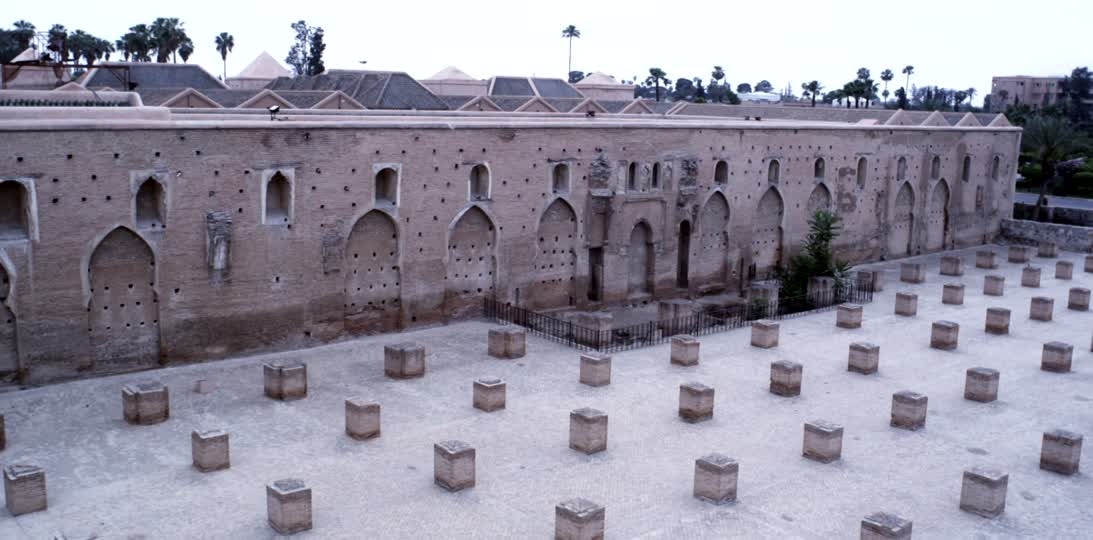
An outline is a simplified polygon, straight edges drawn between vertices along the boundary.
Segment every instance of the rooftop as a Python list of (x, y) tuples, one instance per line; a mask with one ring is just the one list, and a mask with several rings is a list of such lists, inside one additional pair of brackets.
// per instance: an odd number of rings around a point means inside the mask
[[(544, 538), (552, 534), (555, 504), (578, 496), (605, 505), (608, 538), (856, 538), (862, 517), (881, 510), (913, 519), (916, 538), (967, 538), (1088, 537), (1093, 529), (1093, 485), (1088, 475), (1063, 476), (1038, 469), (1042, 433), (1058, 427), (1088, 433), (1093, 417), (1089, 353), (1076, 351), (1075, 372), (1060, 375), (1039, 370), (1042, 344), (1057, 339), (1086, 352), (1092, 313), (1065, 310), (1068, 287), (1093, 285), (1093, 274), (1077, 274), (1074, 281), (1054, 280), (1046, 270), (1040, 289), (1018, 287), (1022, 265), (1001, 263), (1007, 286), (1003, 298), (979, 294), (986, 271), (968, 266), (964, 277), (938, 277), (938, 255), (917, 258), (930, 269), (924, 285), (899, 284), (898, 261), (877, 264), (886, 274), (886, 289), (864, 308), (864, 327), (854, 330), (836, 329), (834, 311), (782, 320), (780, 346), (767, 350), (750, 347), (747, 329), (701, 337), (701, 363), (691, 369), (669, 365), (669, 345), (614, 354), (611, 385), (597, 388), (577, 384), (578, 351), (529, 335), (527, 357), (502, 361), (485, 356), (487, 323), (472, 322), (339, 343), (313, 349), (158, 370), (0, 394), (0, 412), (6, 415), (8, 440), (3, 462), (37, 464), (47, 471), (49, 510), (0, 520), (0, 536), (7, 539), (165, 537), (271, 538), (266, 518), (265, 485), (284, 478), (301, 478), (313, 491), (313, 538), (359, 538), (363, 529), (374, 538)], [(989, 466), (1010, 474), (1005, 514), (988, 520), (958, 509), (962, 471), (977, 466)], [(728, 506), (712, 506), (691, 497), (695, 460), (715, 451), (739, 461), (739, 500)], [(433, 443), (459, 439), (477, 448), (477, 486), (451, 494), (433, 485)], [(159, 380), (171, 389), (171, 419), (152, 426), (129, 426), (121, 419), (121, 387), (149, 380)], [(301, 401), (279, 402), (262, 396), (262, 362), (306, 360), (310, 395)], [(590, 457), (567, 448), (568, 412), (583, 407), (596, 407), (609, 415), (608, 450)], [(231, 469), (202, 475), (191, 467), (190, 431), (223, 428), (231, 434)], [(801, 458), (802, 424), (819, 418), (844, 426), (842, 461), (824, 465)], [(401, 381), (384, 378), (382, 344), (413, 340), (428, 347), (426, 377)], [(361, 443), (344, 435), (343, 400), (357, 395), (382, 405), (382, 436)], [(909, 389), (929, 396), (927, 427), (914, 432), (889, 427), (892, 393)], [(714, 418), (695, 425), (676, 416), (680, 384), (698, 381), (716, 389)], [(1001, 371), (1000, 399), (990, 404), (963, 400), (964, 370), (978, 365)], [(484, 376), (498, 376), (507, 382), (507, 409), (487, 414), (471, 407), (471, 380)], [(804, 364), (802, 396), (784, 399), (768, 392), (769, 365), (779, 359)], [(859, 340), (880, 345), (880, 372), (869, 376), (846, 372), (848, 345)], [(951, 353), (928, 348), (931, 321), (943, 319), (960, 323), (960, 345)], [(986, 306), (1010, 307), (1013, 314), (1010, 335), (997, 336), (982, 332)], [(1047, 324), (1026, 317), (1032, 296), (1055, 298), (1055, 320)], [(891, 314), (896, 291), (919, 294), (918, 316), (902, 319)], [(941, 287), (951, 281), (968, 286), (964, 306), (941, 305)], [(210, 394), (192, 391), (198, 379), (214, 385)], [(1064, 253), (1060, 256), (1081, 266), (1081, 254)], [(1055, 261), (1038, 259), (1033, 264), (1047, 268)], [(974, 250), (956, 252), (971, 262)]]

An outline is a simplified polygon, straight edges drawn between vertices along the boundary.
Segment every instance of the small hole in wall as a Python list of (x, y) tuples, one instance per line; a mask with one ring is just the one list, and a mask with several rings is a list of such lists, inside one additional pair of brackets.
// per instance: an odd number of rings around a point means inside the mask
[(161, 152), (157, 151), (154, 154), (154, 156), (158, 158), (159, 157), (161, 156)]
[(114, 153), (113, 156), (114, 159), (118, 159), (120, 158), (120, 154), (118, 153)]
[(59, 198), (55, 198), (57, 197), (51, 199), (53, 204), (57, 204), (59, 202)]
[(195, 150), (195, 155), (197, 156), (201, 156), (201, 151), (199, 150)]
[(216, 191), (211, 190), (208, 192), (208, 196), (211, 197), (215, 196)]
[(59, 179), (57, 178), (53, 178), (52, 181), (54, 183), (58, 183), (59, 181)]
[(23, 157), (19, 156), (17, 156), (17, 163), (22, 163), (23, 161)]
[(243, 213), (243, 209), (241, 208), (239, 208), (237, 209), (238, 213)]
[(321, 174), (321, 168), (316, 168), (315, 171), (316, 174)]
[(306, 331), (305, 330), (304, 335), (306, 338), (310, 338), (312, 334), (311, 335), (311, 331)]
[(73, 158), (73, 154), (67, 154), (66, 158), (69, 160), (72, 160)]
[(214, 176), (219, 176), (219, 170), (214, 170)]
[(317, 189), (317, 186), (311, 186), (311, 190), (314, 191)]
[(180, 289), (179, 288), (175, 288), (173, 292), (175, 293), (173, 294), (178, 294), (180, 293)]
[(357, 170), (356, 168), (352, 168), (351, 170), (351, 174), (356, 174)]
[(111, 201), (112, 199), (113, 198), (109, 195), (106, 195), (105, 198), (106, 201)]
[(401, 152), (404, 156), (406, 154), (406, 150), (402, 150)]
[(244, 170), (244, 175), (248, 175), (250, 174), (250, 170)]
[(325, 204), (321, 204), (320, 207), (320, 209), (325, 209)]
[(275, 276), (275, 282), (278, 283), (280, 282), (280, 278), (279, 276)]
[(87, 200), (87, 198), (85, 197), (81, 197), (81, 202), (86, 202)]
[(375, 149), (375, 154), (378, 155), (380, 154), (380, 150), (378, 148), (376, 151)]
[(237, 191), (241, 194), (245, 193), (244, 192), (244, 188), (243, 190), (242, 188)]
[(93, 181), (97, 180), (97, 175), (93, 174), (91, 176), (91, 180)]

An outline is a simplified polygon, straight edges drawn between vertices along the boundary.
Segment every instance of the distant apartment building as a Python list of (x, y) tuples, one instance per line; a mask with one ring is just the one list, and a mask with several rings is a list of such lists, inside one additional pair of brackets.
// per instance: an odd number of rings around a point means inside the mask
[(999, 111), (1004, 110), (1008, 105), (1025, 104), (1037, 109), (1055, 104), (1061, 98), (1061, 89), (1060, 82), (1064, 78), (1060, 76), (1050, 77), (1036, 77), (1020, 76), (1009, 76), (993, 77), (990, 101), (992, 109)]

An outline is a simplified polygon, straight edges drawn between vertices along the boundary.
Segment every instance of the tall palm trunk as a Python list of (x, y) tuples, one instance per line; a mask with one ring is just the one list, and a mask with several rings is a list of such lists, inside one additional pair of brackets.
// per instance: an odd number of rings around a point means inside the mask
[(1047, 159), (1041, 159), (1041, 175), (1043, 179), (1041, 183), (1034, 216), (1034, 221), (1040, 221), (1044, 216), (1044, 208), (1046, 205), (1046, 193), (1048, 186), (1055, 178), (1055, 164), (1053, 160)]
[(570, 73), (572, 73), (572, 35), (568, 39), (569, 44), (568, 61), (568, 67), (566, 75), (567, 82), (570, 77)]

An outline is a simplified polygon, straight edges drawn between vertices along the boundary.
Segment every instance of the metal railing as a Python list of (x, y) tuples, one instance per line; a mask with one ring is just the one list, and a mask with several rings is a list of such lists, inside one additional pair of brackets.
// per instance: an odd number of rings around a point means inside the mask
[(844, 279), (836, 282), (832, 288), (823, 292), (783, 298), (771, 301), (757, 299), (749, 303), (713, 308), (687, 316), (601, 330), (585, 327), (569, 321), (488, 298), (484, 302), (484, 317), (503, 324), (516, 324), (539, 336), (574, 348), (610, 353), (657, 345), (669, 341), (672, 336), (680, 334), (699, 336), (722, 332), (742, 327), (757, 319), (780, 320), (832, 309), (843, 303), (863, 304), (872, 301), (873, 292), (870, 283), (855, 279)]

